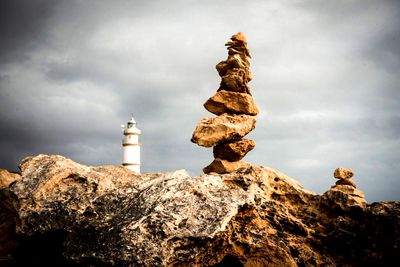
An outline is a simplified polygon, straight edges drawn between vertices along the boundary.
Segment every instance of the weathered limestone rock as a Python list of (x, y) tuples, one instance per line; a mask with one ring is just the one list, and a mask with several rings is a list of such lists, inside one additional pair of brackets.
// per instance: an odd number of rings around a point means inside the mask
[(334, 177), (338, 179), (351, 179), (349, 178), (353, 177), (353, 172), (351, 168), (336, 168), (334, 172)]
[(346, 179), (341, 179), (339, 180), (334, 184), (339, 185), (348, 185), (353, 187), (356, 188), (356, 185), (354, 181), (350, 178)]
[(232, 173), (191, 177), (183, 170), (174, 172), (137, 175), (120, 166), (91, 167), (82, 165), (60, 156), (39, 155), (25, 159), (22, 163), (22, 178), (13, 183), (7, 196), (2, 189), (0, 196), (11, 202), (17, 225), (17, 231), (23, 242), (16, 253), (10, 253), (8, 258), (0, 253), (0, 265), (12, 266), (213, 266), (218, 264), (225, 266), (361, 266), (367, 265), (388, 266), (398, 258), (398, 248), (400, 237), (400, 202), (390, 202), (367, 204), (357, 202), (361, 196), (354, 187), (344, 185), (336, 186), (320, 196), (306, 190), (297, 182), (278, 171), (267, 167), (252, 167), (240, 169)]
[(363, 207), (365, 206), (367, 202), (364, 197), (365, 197), (364, 193), (359, 190), (357, 190), (354, 186), (350, 185), (336, 185), (331, 187), (328, 191), (323, 194), (323, 198), (325, 198), (332, 202), (332, 204), (341, 206), (342, 209), (344, 209), (351, 206), (359, 206)]
[[(25, 159), (22, 163), (22, 178), (11, 185), (7, 200), (11, 202), (17, 225), (17, 231), (24, 244), (16, 253), (11, 253), (8, 258), (0, 253), (0, 265), (11, 266), (211, 266), (219, 264), (223, 266), (362, 266), (366, 265), (389, 266), (397, 259), (400, 236), (400, 202), (391, 202), (367, 204), (358, 202), (363, 197), (353, 187), (344, 185), (336, 186), (320, 196), (306, 190), (297, 182), (278, 171), (267, 167), (255, 167), (243, 168), (231, 173), (191, 177), (184, 171), (137, 175), (120, 166), (87, 167), (60, 156), (39, 155)], [(5, 197), (3, 189), (0, 196)]]
[(254, 148), (256, 144), (255, 141), (247, 139), (241, 139), (241, 140), (229, 143), (226, 143), (218, 145), (213, 147), (213, 150), (214, 158), (218, 158), (227, 160), (232, 162), (241, 160), (246, 154)]
[(224, 91), (223, 89), (222, 91), (218, 91), (215, 95), (208, 99), (204, 104), (204, 106), (208, 111), (217, 115), (220, 115), (224, 113), (235, 114), (257, 115), (259, 112), (259, 110), (253, 99), (251, 95), (243, 93)]
[(216, 158), (212, 163), (203, 169), (203, 172), (207, 174), (210, 173), (216, 173), (221, 174), (234, 172), (238, 170), (239, 169), (245, 168), (249, 168), (251, 166), (249, 163), (241, 161), (235, 161), (233, 162), (218, 158)]
[(20, 175), (17, 173), (10, 172), (6, 170), (2, 169), (0, 169), (0, 190), (6, 188), (13, 182), (20, 178)]
[(243, 137), (255, 128), (256, 120), (254, 117), (246, 115), (234, 115), (224, 114), (214, 118), (206, 118), (202, 119), (198, 125), (193, 133), (191, 141), (201, 146), (207, 147), (211, 147), (224, 142), (233, 141), (237, 140)]

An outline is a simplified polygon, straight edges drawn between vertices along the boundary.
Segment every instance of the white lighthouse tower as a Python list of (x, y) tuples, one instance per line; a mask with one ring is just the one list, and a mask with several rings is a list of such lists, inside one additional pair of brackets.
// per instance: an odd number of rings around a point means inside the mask
[(122, 165), (135, 172), (140, 174), (140, 152), (139, 135), (141, 134), (141, 130), (136, 127), (136, 122), (132, 116), (129, 122), (128, 120), (127, 126), (124, 129), (124, 135), (122, 145), (123, 143), (123, 163)]

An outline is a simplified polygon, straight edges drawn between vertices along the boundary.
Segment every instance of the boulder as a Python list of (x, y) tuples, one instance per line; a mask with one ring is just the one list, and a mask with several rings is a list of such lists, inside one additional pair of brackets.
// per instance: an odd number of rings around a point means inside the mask
[(232, 162), (241, 160), (246, 154), (254, 148), (256, 144), (255, 141), (247, 139), (240, 139), (242, 140), (234, 141), (235, 142), (221, 144), (213, 147), (213, 152), (214, 158), (218, 158), (227, 160)]
[(256, 123), (256, 119), (254, 117), (247, 115), (237, 115), (223, 114), (215, 118), (205, 118), (200, 121), (194, 131), (192, 136), (191, 141), (201, 146), (207, 147), (211, 147), (217, 145), (221, 143), (234, 141), (238, 140), (243, 137), (255, 128)]
[(245, 169), (250, 167), (251, 166), (249, 163), (241, 161), (237, 161), (233, 162), (218, 158), (216, 158), (212, 163), (203, 169), (203, 172), (207, 174), (210, 173), (215, 173), (222, 174), (234, 172), (240, 169), (245, 168)]
[(336, 168), (334, 172), (334, 177), (337, 179), (351, 179), (349, 178), (353, 177), (353, 172), (351, 168)]
[(219, 91), (213, 96), (207, 100), (204, 104), (204, 106), (208, 111), (217, 115), (220, 115), (224, 113), (235, 114), (257, 115), (259, 113), (259, 109), (255, 103), (252, 96), (246, 93), (232, 92), (222, 90)]

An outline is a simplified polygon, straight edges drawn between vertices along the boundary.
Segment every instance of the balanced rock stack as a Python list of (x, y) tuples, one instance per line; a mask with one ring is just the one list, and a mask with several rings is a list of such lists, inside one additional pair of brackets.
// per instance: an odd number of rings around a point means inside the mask
[(253, 78), (250, 69), (250, 54), (247, 45), (247, 40), (244, 34), (240, 32), (231, 37), (231, 41), (227, 42), (228, 56), (227, 60), (220, 62), (215, 66), (221, 78), (220, 86), (215, 95), (210, 98), (204, 103), (204, 107), (210, 112), (219, 116), (214, 118), (205, 118), (200, 121), (193, 133), (191, 141), (201, 146), (208, 147), (213, 147), (214, 161), (208, 166), (203, 169), (204, 173), (208, 173), (215, 172), (220, 174), (233, 172), (241, 168), (248, 168), (250, 164), (240, 160), (255, 147), (255, 141), (242, 138), (255, 128), (256, 120), (254, 116), (258, 114), (259, 110), (252, 97), (248, 83)]
[(336, 203), (340, 203), (340, 205), (344, 205), (345, 202), (347, 206), (348, 205), (356, 205), (363, 206), (368, 202), (366, 202), (364, 193), (356, 188), (356, 183), (352, 180), (353, 174), (352, 169), (348, 168), (337, 168), (334, 172), (334, 177), (339, 180), (327, 191), (323, 194), (323, 198), (329, 198), (335, 200)]
[(354, 175), (352, 169), (348, 168), (337, 168), (334, 172), (334, 177), (339, 180), (334, 184), (339, 185), (348, 185), (353, 187), (356, 188), (356, 186), (355, 182), (351, 179), (353, 176)]

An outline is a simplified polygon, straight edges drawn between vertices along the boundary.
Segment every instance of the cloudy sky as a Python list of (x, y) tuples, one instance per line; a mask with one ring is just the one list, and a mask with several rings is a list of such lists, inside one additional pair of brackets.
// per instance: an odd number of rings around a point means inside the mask
[(145, 173), (186, 169), (193, 175), (199, 175), (202, 168), (212, 161), (212, 149), (199, 147), (190, 142), (192, 132), (200, 118), (211, 116), (201, 105), (217, 90), (220, 80), (214, 66), (227, 56), (224, 44), (232, 34), (242, 30), (247, 36), (252, 55), (253, 80), (250, 85), (254, 97), (261, 110), (256, 129), (248, 136), (257, 142), (257, 147), (244, 158), (253, 164), (273, 167), (300, 181), (305, 187), (321, 194), (336, 182), (331, 173), (338, 167), (353, 167), (358, 188), (366, 193), (367, 201), (400, 200), (400, 2), (376, 0), (320, 1), (215, 1), (148, 1), (98, 1), (2, 0), (0, 7), (0, 168), (15, 169), (23, 157), (40, 153), (64, 155), (78, 162), (90, 165), (120, 164), (122, 156), (120, 124), (126, 123), (132, 112), (142, 130), (142, 168)]

